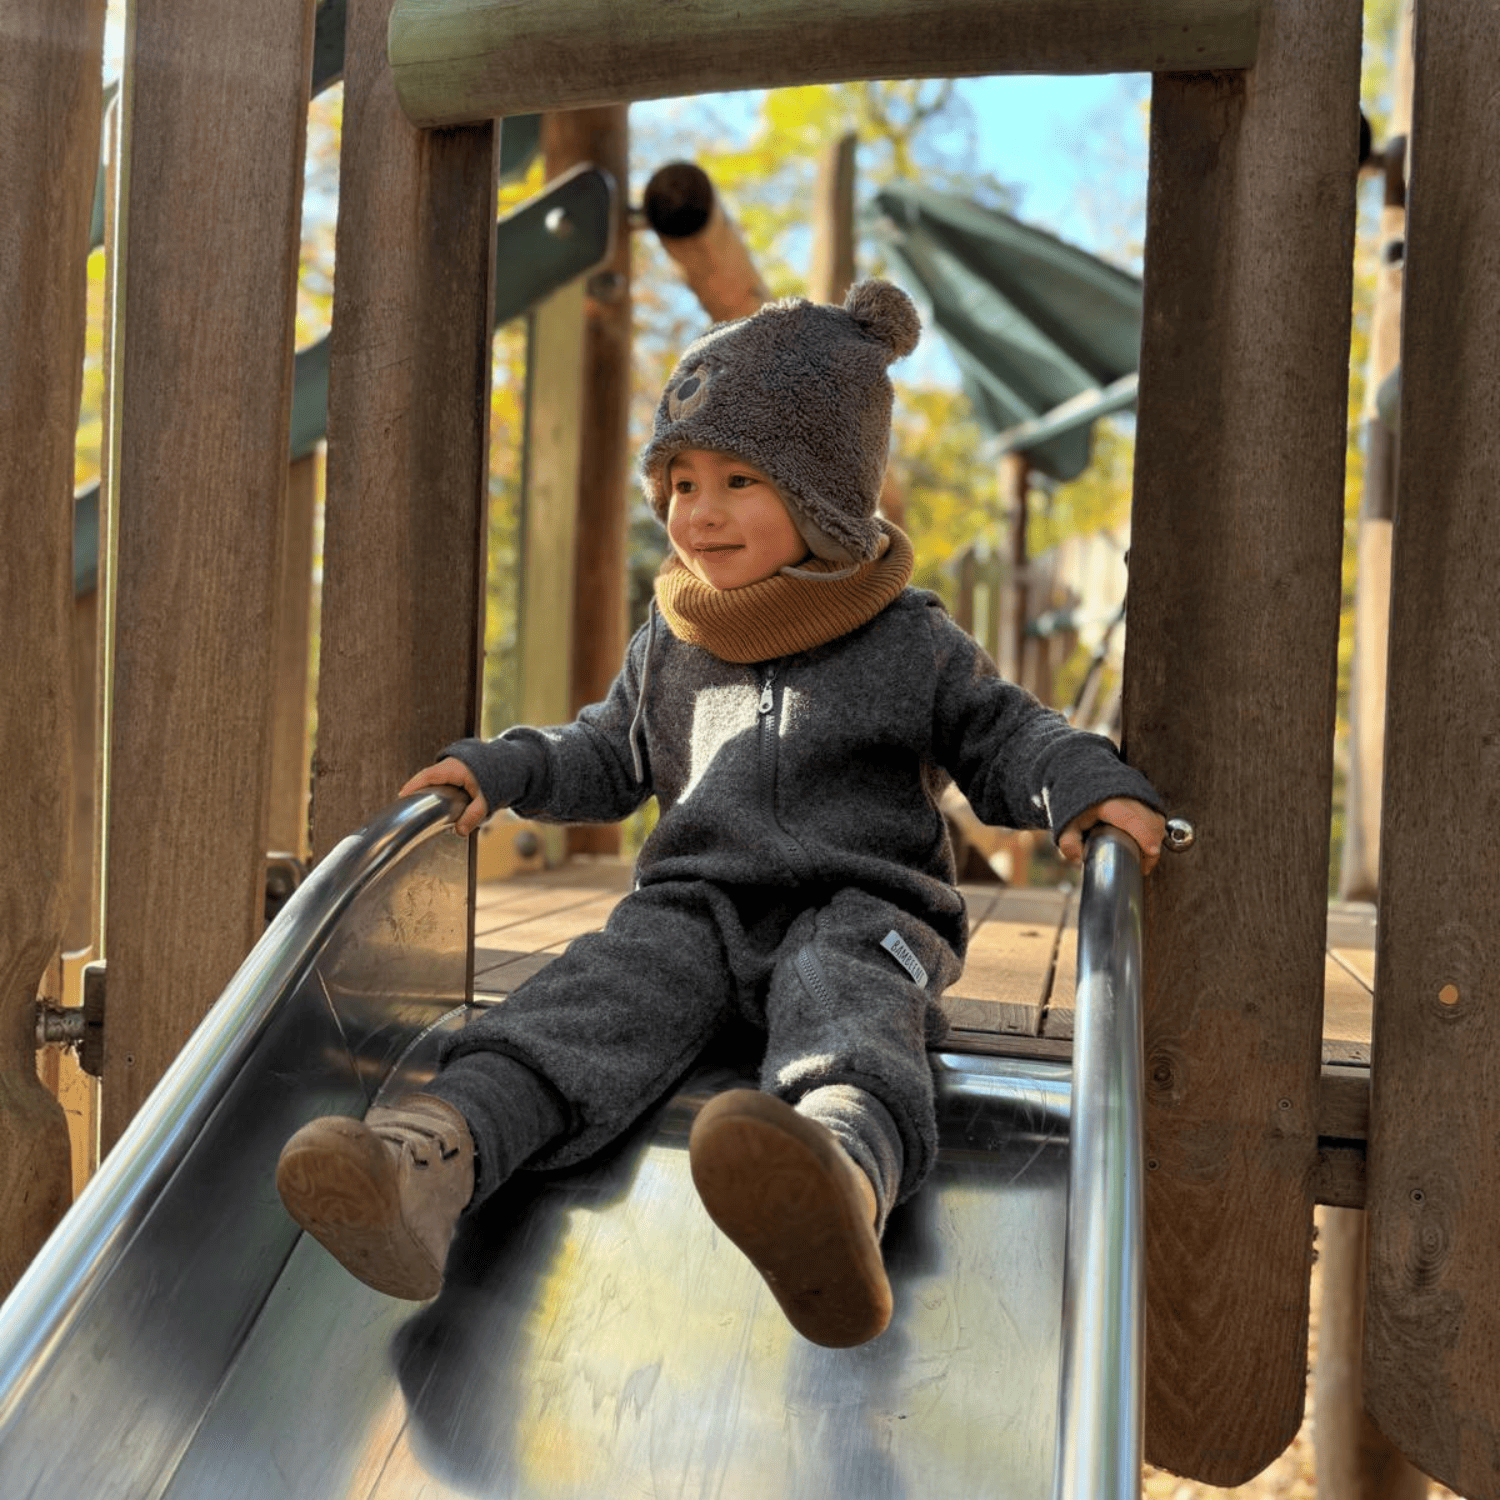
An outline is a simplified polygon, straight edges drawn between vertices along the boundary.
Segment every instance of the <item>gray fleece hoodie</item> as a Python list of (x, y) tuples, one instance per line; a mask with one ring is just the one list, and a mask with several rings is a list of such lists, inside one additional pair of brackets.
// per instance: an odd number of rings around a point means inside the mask
[(908, 587), (872, 620), (840, 638), (791, 657), (752, 666), (728, 663), (675, 637), (656, 613), (632, 638), (623, 669), (606, 697), (563, 727), (511, 729), (494, 740), (463, 739), (445, 749), (472, 770), (492, 811), (506, 806), (529, 818), (565, 822), (618, 821), (655, 794), (661, 814), (638, 859), (637, 884), (699, 879), (724, 887), (800, 886), (812, 893), (857, 886), (927, 922), (961, 960), (967, 941), (963, 908), (953, 889), (956, 867), (937, 799), (951, 776), (984, 823), (1061, 832), (1079, 812), (1113, 796), (1133, 797), (1161, 811), (1161, 798), (1106, 738), (1075, 729), (1026, 691), (1002, 679), (990, 658), (950, 617), (935, 594)]

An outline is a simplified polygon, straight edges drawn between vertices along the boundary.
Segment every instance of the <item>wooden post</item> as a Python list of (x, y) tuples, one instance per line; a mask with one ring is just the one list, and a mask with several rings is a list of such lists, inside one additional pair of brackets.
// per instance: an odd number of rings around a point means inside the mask
[[(171, 0), (133, 0), (123, 96), (122, 261), (116, 274), (125, 327), (114, 346), (118, 399), (118, 570), (108, 847), (108, 1015), (105, 1031), (104, 1145), (111, 1146), (237, 967), (261, 928), (272, 636), (286, 477), (301, 199), (314, 8), (312, 0), (273, 0), (251, 7), (185, 12)], [(254, 68), (236, 69), (231, 109), (224, 94), (225, 58), (255, 58)]]
[[(1021, 686), (1031, 686), (1035, 652), (1029, 648), (1028, 633), (1031, 610), (1029, 534), (1029, 498), (1031, 465), (1025, 454), (1012, 452), (1002, 455), (1000, 462), (1001, 509), (1009, 508), (1012, 517), (1011, 556), (1012, 619), (1013, 655), (1011, 665), (1011, 680)], [(995, 638), (998, 646), (1001, 635), (997, 630)]]
[(1254, 61), (1261, 6), (1254, 0), (1131, 0), (1106, 6), (1081, 6), (1070, 0), (882, 0), (764, 0), (753, 6), (667, 6), (648, 0), (397, 0), (390, 33), (391, 68), (407, 115), (421, 126), (445, 126), (500, 116), (688, 94), (859, 79), (966, 76), (1008, 72), (1068, 73), (1242, 68)]
[(814, 197), (813, 244), (808, 291), (813, 301), (841, 305), (855, 278), (855, 176), (857, 137), (851, 132), (831, 143), (820, 156)]
[[(626, 559), (629, 405), (631, 389), (631, 243), (627, 187), (629, 179), (628, 109), (625, 105), (545, 115), (542, 136), (548, 181), (587, 161), (609, 172), (619, 186), (611, 259), (588, 279), (585, 289), (579, 454), (578, 458), (570, 714), (604, 697), (622, 664), (626, 642)], [(569, 852), (614, 855), (620, 851), (619, 827), (598, 823), (569, 829)]]
[(73, 443), (79, 412), (86, 318), (86, 266), (100, 133), (103, 0), (60, 0), (41, 9), (22, 0), (0, 0), (0, 36), (6, 37), (6, 84), (0, 95), (0, 252), (0, 347), (13, 352), (0, 381), (0, 631), (6, 664), (6, 690), (0, 704), (0, 754), (8, 771), (0, 792), (0, 826), (6, 833), (0, 873), (0, 1250), (0, 1296), (9, 1290), (69, 1203), (69, 1145), (64, 1112), (38, 1079), (34, 1041), (37, 991), (61, 944), (68, 906), (67, 874), (72, 787), (69, 636), (72, 605)]
[(1340, 897), (1346, 900), (1374, 901), (1377, 892), (1379, 863), (1380, 797), (1384, 750), (1391, 541), (1395, 488), (1396, 436), (1379, 416), (1375, 402), (1380, 387), (1399, 362), (1405, 227), (1405, 155), (1410, 126), (1413, 5), (1409, 0), (1403, 8), (1393, 64), (1393, 103), (1385, 148), (1384, 199), (1381, 211), (1379, 261), (1366, 370), (1363, 424), (1365, 439), (1364, 489), (1358, 526), (1354, 643), (1348, 715), (1349, 734), (1345, 837), (1340, 869)]
[(1500, 201), (1492, 187), (1500, 131), (1493, 95), (1500, 45), (1492, 7), (1481, 0), (1422, 0), (1417, 6), (1397, 503), (1393, 547), (1387, 723), (1368, 1175), (1369, 1273), (1365, 1330), (1365, 1399), (1374, 1420), (1412, 1461), (1453, 1490), (1471, 1497), (1500, 1496), (1500, 1256), (1500, 1158), (1495, 1149), (1494, 1104), (1500, 1093), (1500, 927), (1488, 840), (1500, 817), (1500, 548), (1495, 479), (1500, 470), (1500, 257)]
[[(521, 721), (533, 725), (561, 724), (572, 718), (572, 677), (584, 351), (584, 286), (575, 280), (547, 298), (531, 315), (528, 340), (525, 459), (521, 537), (522, 573), (519, 616)], [(560, 864), (568, 849), (566, 830), (553, 824), (541, 828), (548, 865)]]
[(1191, 855), (1164, 863), (1148, 883), (1145, 934), (1147, 1194), (1147, 1459), (1215, 1486), (1239, 1485), (1264, 1468), (1297, 1434), (1304, 1408), (1319, 1084), (1356, 174), (1361, 11), (1356, 1), (1275, 0), (1263, 16), (1259, 62), (1249, 73), (1156, 77), (1153, 90), (1142, 350), (1124, 695), (1125, 752), (1199, 833)]
[(646, 219), (671, 257), (680, 265), (689, 286), (710, 318), (716, 322), (748, 316), (769, 300), (770, 294), (756, 270), (735, 224), (725, 211), (706, 173), (694, 164), (678, 161), (656, 171), (647, 184), (643, 203)]
[(284, 522), (282, 562), (275, 622), (275, 657), (272, 714), (270, 796), (267, 826), (267, 849), (304, 858), (308, 849), (307, 816), (309, 796), (310, 631), (312, 611), (314, 527), (321, 463), (316, 453), (290, 464)]
[(346, 32), (344, 117), (329, 399), (323, 594), (312, 825), (315, 858), (392, 802), (401, 785), (451, 740), (477, 732), (482, 653), (494, 239), (495, 127), (490, 123), (458, 131), (419, 132), (400, 114), (384, 55), (390, 0), (349, 0)]

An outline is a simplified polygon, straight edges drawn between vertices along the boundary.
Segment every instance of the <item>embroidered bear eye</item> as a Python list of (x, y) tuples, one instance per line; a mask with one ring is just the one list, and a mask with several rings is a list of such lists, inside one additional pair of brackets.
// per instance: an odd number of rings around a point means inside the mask
[(667, 409), (670, 420), (678, 421), (690, 416), (702, 405), (707, 393), (709, 382), (709, 371), (701, 366), (692, 371), (667, 394)]

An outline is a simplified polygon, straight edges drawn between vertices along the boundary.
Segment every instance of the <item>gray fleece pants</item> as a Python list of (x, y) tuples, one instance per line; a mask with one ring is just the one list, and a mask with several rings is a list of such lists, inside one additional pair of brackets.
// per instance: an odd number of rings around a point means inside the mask
[(580, 938), (545, 969), (445, 1041), (430, 1092), (456, 1106), (468, 1122), (481, 1160), (475, 1203), (490, 1195), (516, 1167), (553, 1168), (579, 1162), (617, 1137), (672, 1088), (719, 1032), (746, 1021), (765, 1036), (758, 1085), (829, 1127), (875, 1185), (881, 1220), (924, 1181), (937, 1151), (932, 1072), (925, 1048), (946, 1029), (936, 998), (961, 969), (954, 951), (926, 925), (889, 903), (855, 887), (828, 891), (810, 908), (807, 890), (772, 887), (726, 889), (704, 881), (653, 883), (620, 900), (603, 931)]

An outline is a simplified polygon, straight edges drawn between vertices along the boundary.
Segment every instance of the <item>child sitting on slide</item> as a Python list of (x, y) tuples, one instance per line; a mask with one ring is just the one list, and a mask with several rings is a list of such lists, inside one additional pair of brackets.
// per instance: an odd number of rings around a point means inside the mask
[(456, 785), (471, 798), (456, 827), (466, 835), (499, 808), (561, 822), (620, 820), (655, 795), (661, 814), (638, 859), (636, 884), (605, 925), (444, 1041), (432, 1083), (358, 1119), (317, 1118), (286, 1143), (276, 1179), (288, 1211), (358, 1278), (399, 1298), (435, 1296), (458, 1220), (519, 1169), (565, 1167), (601, 1150), (668, 1092), (725, 1023), (748, 1020), (765, 1040), (757, 1088), (722, 1092), (699, 1113), (689, 1140), (692, 1177), (709, 1216), (754, 1264), (798, 1332), (821, 1346), (854, 1346), (880, 1334), (893, 1310), (879, 1243), (890, 1208), (919, 1189), (938, 1148), (929, 1046), (945, 1029), (938, 998), (960, 973), (968, 929), (938, 795), (951, 777), (986, 823), (1051, 829), (1064, 856), (1080, 858), (1084, 831), (1102, 821), (1128, 832), (1153, 866), (1165, 831), (1159, 797), (1106, 738), (1077, 730), (1008, 681), (931, 593), (909, 587), (914, 553), (904, 533), (874, 515), (887, 455), (892, 397), (886, 366), (915, 347), (921, 326), (911, 300), (888, 282), (855, 285), (842, 307), (787, 300), (712, 330), (688, 349), (666, 387), (640, 467), (647, 494), (671, 541), (650, 613), (607, 696), (568, 724), (457, 742), (401, 790)]

